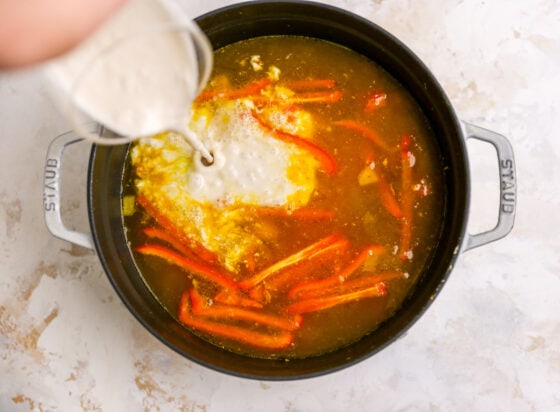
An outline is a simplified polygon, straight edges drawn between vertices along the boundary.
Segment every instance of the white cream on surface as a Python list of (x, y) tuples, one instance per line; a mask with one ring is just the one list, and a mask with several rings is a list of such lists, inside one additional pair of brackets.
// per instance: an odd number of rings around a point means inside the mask
[(186, 199), (218, 208), (236, 204), (297, 208), (307, 204), (315, 185), (316, 160), (294, 145), (274, 138), (253, 119), (244, 101), (235, 101), (223, 105), (211, 114), (197, 113), (191, 125), (192, 129), (203, 137), (209, 149), (215, 153), (214, 163), (208, 167), (202, 164), (199, 155), (175, 136), (147, 138), (134, 147), (132, 154), (133, 162), (150, 171), (143, 175), (140, 184), (154, 186), (149, 188), (141, 187), (141, 191), (154, 192), (180, 203)]
[(135, 173), (136, 197), (142, 205), (147, 204), (188, 239), (199, 243), (217, 255), (222, 265), (233, 272), (244, 262), (249, 252), (262, 247), (267, 232), (253, 213), (248, 213), (247, 208), (276, 208), (288, 211), (307, 206), (315, 189), (317, 172), (319, 165), (316, 159), (297, 145), (277, 139), (272, 132), (263, 127), (253, 116), (250, 102), (240, 100), (195, 106), (194, 119), (191, 126), (204, 140), (215, 154), (215, 162), (209, 166), (204, 166), (196, 152), (176, 133), (163, 133), (142, 139), (135, 143), (130, 154)]
[[(188, 174), (186, 187), (192, 198), (198, 201), (220, 204), (244, 203), (271, 206), (282, 206), (286, 205), (301, 206), (307, 202), (314, 186), (315, 161), (293, 145), (278, 140), (266, 133), (251, 116), (250, 112), (242, 100), (219, 107), (209, 120), (203, 117), (192, 125), (193, 130), (202, 135), (209, 148), (216, 154), (214, 164), (208, 167), (197, 161), (194, 170)], [(306, 183), (293, 181), (288, 175), (292, 165), (300, 163), (301, 174), (308, 170)]]

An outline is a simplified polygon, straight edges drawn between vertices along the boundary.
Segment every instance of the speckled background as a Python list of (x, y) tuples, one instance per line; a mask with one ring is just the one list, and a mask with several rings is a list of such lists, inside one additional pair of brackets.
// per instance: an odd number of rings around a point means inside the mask
[[(551, 0), (334, 0), (328, 2), (375, 21), (401, 39), (432, 69), (446, 91), (461, 118), (507, 135), (515, 147), (519, 182), (517, 223), (512, 233), (503, 240), (463, 254), (447, 284), (427, 313), (399, 340), (380, 353), (354, 367), (324, 377), (287, 383), (258, 382), (226, 376), (189, 362), (162, 345), (138, 324), (117, 297), (93, 252), (51, 237), (44, 224), (42, 206), (42, 180), (46, 149), (52, 139), (70, 128), (51, 103), (39, 70), (0, 74), (0, 365), (0, 411), (344, 411), (551, 411), (560, 410), (560, 217), (560, 2)], [(491, 150), (485, 144), (471, 144), (473, 195), (470, 230), (477, 231), (494, 226), (497, 205), (497, 166)], [(73, 146), (65, 157), (63, 199), (68, 223), (86, 231), (85, 204), (85, 168), (90, 146), (83, 144)], [(193, 16), (232, 2), (224, 0), (185, 1)]]

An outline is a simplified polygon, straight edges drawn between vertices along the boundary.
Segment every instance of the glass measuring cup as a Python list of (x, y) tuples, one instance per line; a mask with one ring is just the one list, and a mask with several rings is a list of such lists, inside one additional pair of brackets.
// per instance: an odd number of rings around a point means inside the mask
[[(168, 0), (131, 0), (123, 9), (83, 45), (68, 55), (56, 60), (47, 68), (48, 74), (59, 95), (63, 110), (77, 134), (94, 143), (111, 145), (127, 143), (137, 138), (165, 131), (174, 131), (182, 134), (201, 155), (207, 159), (213, 158), (209, 152), (188, 127), (191, 115), (190, 106), (209, 78), (213, 61), (213, 52), (209, 41), (195, 23), (186, 16), (176, 3)], [(85, 125), (92, 120), (98, 122), (119, 135), (120, 137), (104, 137), (91, 132)]]

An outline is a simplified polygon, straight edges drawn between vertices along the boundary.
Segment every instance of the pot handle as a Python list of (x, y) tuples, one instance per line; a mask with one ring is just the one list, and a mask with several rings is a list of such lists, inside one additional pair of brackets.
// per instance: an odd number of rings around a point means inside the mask
[(60, 202), (61, 194), (60, 184), (61, 180), (61, 170), (63, 153), (66, 147), (84, 140), (73, 132), (68, 132), (55, 138), (50, 144), (48, 148), (44, 173), (43, 200), (43, 208), (45, 215), (45, 221), (48, 229), (53, 236), (80, 246), (94, 250), (94, 244), (93, 239), (90, 233), (84, 233), (67, 229), (62, 221)]
[(513, 228), (516, 209), (516, 189), (517, 185), (514, 155), (512, 146), (506, 137), (494, 132), (471, 124), (466, 122), (462, 122), (464, 131), (465, 139), (469, 139), (473, 138), (479, 140), (492, 144), (496, 150), (498, 160), (500, 184), (500, 203), (499, 208), (498, 221), (495, 227), (488, 231), (473, 235), (467, 234), (465, 241), (463, 250), (466, 251), (489, 243), (505, 237)]

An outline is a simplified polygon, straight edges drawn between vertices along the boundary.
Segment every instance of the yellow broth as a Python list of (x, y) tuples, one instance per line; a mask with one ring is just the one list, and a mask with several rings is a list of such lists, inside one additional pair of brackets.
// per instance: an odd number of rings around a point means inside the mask
[[(239, 282), (333, 233), (338, 233), (348, 240), (348, 250), (336, 259), (316, 263), (313, 271), (301, 271), (304, 261), (263, 281), (268, 293), (262, 311), (282, 317), (288, 316), (285, 309), (299, 299), (287, 297), (289, 288), (299, 282), (331, 276), (344, 268), (368, 245), (378, 244), (384, 251), (368, 258), (346, 281), (378, 273), (395, 272), (402, 274), (385, 281), (386, 295), (349, 300), (337, 306), (302, 314), (303, 322), (299, 329), (292, 331), (293, 343), (286, 347), (272, 350), (203, 332), (189, 326), (194, 333), (227, 350), (250, 356), (268, 358), (300, 358), (318, 355), (348, 345), (376, 329), (380, 323), (392, 316), (412, 290), (427, 265), (438, 238), (444, 198), (441, 165), (430, 127), (420, 109), (408, 92), (389, 74), (377, 64), (350, 50), (322, 40), (292, 36), (260, 37), (228, 45), (215, 52), (215, 67), (206, 92), (240, 90), (258, 80), (280, 73), (268, 87), (288, 87), (296, 82), (329, 79), (328, 92), (341, 92), (341, 99), (319, 103), (297, 103), (313, 120), (313, 142), (333, 157), (337, 172), (330, 174), (317, 170), (314, 190), (305, 208), (331, 211), (334, 217), (327, 219), (297, 219), (257, 212), (258, 204), (232, 204), (227, 207), (244, 207), (244, 231), (257, 231), (263, 241), (257, 254), (229, 272), (234, 282)], [(136, 247), (158, 241), (144, 235), (142, 229), (161, 224), (137, 202), (134, 212), (126, 213), (124, 224), (140, 272), (155, 297), (176, 318), (183, 293), (195, 286), (207, 299), (207, 304), (213, 305), (212, 297), (220, 291), (215, 285), (201, 280), (163, 258), (137, 252)], [(377, 183), (362, 177), (365, 169), (373, 159), (376, 172), (386, 180), (390, 193), (402, 208), (408, 190), (412, 200), (411, 237), (411, 255), (404, 259), (401, 248), (404, 220), (392, 215), (384, 202)], [(138, 167), (128, 164), (123, 181), (123, 198), (137, 197)], [(410, 152), (414, 157), (409, 188), (403, 188), (403, 136), (411, 136)], [(352, 121), (377, 134), (390, 149), (384, 150), (362, 133), (340, 125), (340, 121)], [(274, 333), (273, 328), (231, 318), (213, 321)], [(219, 96), (195, 105), (210, 110), (222, 106)], [(266, 88), (243, 98), (258, 100), (257, 109), (264, 105), (262, 97)]]

